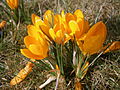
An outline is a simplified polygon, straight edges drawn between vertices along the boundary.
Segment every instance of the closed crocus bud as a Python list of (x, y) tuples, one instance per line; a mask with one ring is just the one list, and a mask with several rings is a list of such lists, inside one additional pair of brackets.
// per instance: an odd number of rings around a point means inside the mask
[(15, 9), (18, 8), (18, 4), (19, 0), (6, 0), (6, 1), (8, 5), (11, 9)]
[(0, 24), (0, 37), (1, 37), (3, 33), (2, 30), (5, 26), (6, 25), (6, 21), (3, 20)]
[(1, 30), (4, 26), (5, 28), (6, 23), (7, 22), (3, 20), (0, 24), (0, 28)]

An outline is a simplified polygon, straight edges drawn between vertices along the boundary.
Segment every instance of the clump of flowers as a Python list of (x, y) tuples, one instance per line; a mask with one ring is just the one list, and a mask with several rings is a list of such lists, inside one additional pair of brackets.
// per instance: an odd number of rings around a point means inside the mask
[[(107, 32), (107, 30), (105, 24), (101, 21), (92, 26), (90, 26), (88, 21), (86, 20), (85, 19), (83, 14), (81, 10), (77, 9), (73, 14), (71, 13), (67, 13), (65, 14), (63, 10), (60, 14), (54, 14), (51, 10), (47, 10), (43, 16), (43, 20), (38, 16), (34, 14), (32, 14), (32, 25), (28, 25), (27, 27), (28, 31), (28, 35), (24, 38), (24, 42), (26, 47), (26, 49), (22, 49), (20, 50), (22, 54), (26, 57), (30, 59), (26, 67), (19, 72), (18, 75), (11, 80), (10, 85), (14, 85), (20, 83), (31, 71), (34, 64), (39, 62), (44, 68), (46, 70), (50, 73), (50, 77), (49, 78), (45, 83), (40, 86), (40, 89), (44, 87), (51, 82), (51, 81), (56, 80), (56, 84), (55, 89), (56, 90), (59, 85), (62, 84), (62, 89), (60, 90), (65, 90), (66, 88), (66, 80), (70, 80), (71, 74), (75, 73), (74, 74), (74, 76), (75, 90), (81, 90), (82, 86), (80, 82), (85, 76), (89, 68), (95, 61), (98, 58), (103, 54), (114, 50), (120, 49), (120, 42), (118, 41), (112, 43), (107, 45), (108, 46), (103, 46), (104, 43), (106, 38)], [(98, 54), (98, 55), (92, 62), (88, 62), (91, 55)]]

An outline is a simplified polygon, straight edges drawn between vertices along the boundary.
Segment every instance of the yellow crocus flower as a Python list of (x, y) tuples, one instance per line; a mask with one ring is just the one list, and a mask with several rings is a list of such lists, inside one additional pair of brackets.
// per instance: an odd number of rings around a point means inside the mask
[(36, 38), (31, 36), (27, 36), (24, 38), (24, 42), (27, 48), (28, 49), (21, 49), (21, 53), (28, 58), (40, 60), (41, 59), (45, 59), (43, 58), (47, 57), (47, 52), (48, 54), (49, 47), (48, 43), (45, 38), (42, 34), (38, 33), (39, 35), (37, 40)]
[(51, 38), (49, 34), (49, 29), (54, 26), (51, 25), (53, 25), (51, 20), (52, 16), (51, 17), (52, 12), (49, 10), (45, 12), (43, 20), (38, 16), (34, 14), (32, 14), (32, 21), (35, 27), (36, 26), (39, 30), (40, 31), (45, 35), (51, 40)]
[(59, 44), (63, 44), (67, 42), (69, 39), (70, 41), (70, 38), (67, 34), (65, 30), (66, 30), (65, 27), (66, 26), (64, 22), (65, 22), (65, 18), (63, 14), (63, 11), (61, 15), (56, 15), (58, 14), (54, 15), (52, 11), (48, 10), (47, 10), (44, 15), (43, 17), (43, 21), (41, 18), (34, 14), (32, 14), (32, 21), (35, 27), (36, 26), (39, 30), (39, 31), (43, 33), (43, 34), (47, 36), (47, 40), (48, 39), (52, 41), (54, 41)]
[(105, 41), (107, 32), (106, 27), (104, 23), (100, 21), (100, 22), (97, 23), (91, 27), (89, 31), (85, 34), (83, 39), (79, 38), (81, 39), (77, 40), (78, 45), (81, 50), (85, 56), (86, 54), (91, 55), (97, 53), (102, 49), (104, 41)]
[(84, 16), (81, 10), (77, 9), (79, 10), (77, 10), (72, 14), (73, 13), (68, 13), (64, 15), (63, 11), (62, 14), (63, 17), (61, 18), (63, 18), (65, 30), (70, 37), (71, 35), (71, 37), (73, 40), (75, 35), (75, 38), (79, 39), (80, 38), (88, 31), (90, 26), (89, 25), (88, 20), (87, 22), (84, 18)]
[(47, 57), (48, 52), (49, 48), (49, 44), (47, 40), (45, 32), (46, 28), (43, 29), (44, 28), (42, 28), (44, 31), (44, 32), (39, 28), (43, 25), (45, 25), (44, 21), (41, 20), (40, 17), (34, 14), (32, 14), (32, 21), (33, 25), (29, 25), (27, 26), (28, 32), (28, 36), (27, 36), (24, 38), (24, 42), (26, 46), (27, 49), (21, 49), (21, 53), (28, 58), (40, 60), (41, 59), (45, 59), (43, 58)]
[(6, 0), (6, 1), (8, 5), (11, 9), (15, 9), (19, 7), (18, 6), (19, 0)]
[(72, 38), (67, 34), (65, 22), (65, 20), (63, 15), (55, 15), (54, 18), (54, 27), (49, 29), (49, 33), (51, 38), (57, 43), (60, 44), (64, 44), (69, 40)]

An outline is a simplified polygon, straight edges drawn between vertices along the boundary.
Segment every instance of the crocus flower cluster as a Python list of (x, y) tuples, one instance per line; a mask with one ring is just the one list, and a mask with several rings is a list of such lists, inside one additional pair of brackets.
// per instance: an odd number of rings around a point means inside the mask
[[(47, 55), (49, 48), (49, 42), (47, 41), (53, 41), (59, 44), (64, 44), (71, 39), (76, 39), (77, 42), (80, 48), (84, 54), (88, 53), (92, 54), (98, 52), (101, 48), (106, 36), (106, 30), (105, 25), (101, 22), (100, 22), (95, 25), (89, 30), (89, 25), (87, 21), (86, 20), (85, 21), (82, 13), (80, 10), (76, 10), (73, 15), (70, 13), (64, 14), (64, 10), (59, 16), (58, 14), (54, 15), (55, 14), (51, 11), (49, 10), (47, 11), (46, 11), (43, 17), (43, 21), (41, 18), (34, 14), (32, 14), (32, 21), (33, 25), (28, 25), (28, 37), (27, 35), (24, 39), (24, 42), (27, 48), (28, 49), (21, 49), (21, 53), (25, 56), (32, 59), (43, 59), (48, 56)], [(93, 44), (97, 46), (97, 47), (93, 49)], [(96, 40), (94, 39), (92, 38), (96, 38)], [(89, 44), (88, 46), (88, 42)], [(91, 41), (92, 40), (94, 41)]]
[(102, 49), (103, 44), (106, 38), (106, 34), (107, 32), (105, 24), (102, 22), (101, 21), (97, 23), (90, 28), (89, 22), (85, 20), (83, 15), (81, 11), (80, 10), (76, 10), (73, 15), (70, 13), (64, 14), (64, 12), (63, 10), (59, 16), (59, 14), (53, 15), (55, 14), (51, 11), (49, 10), (47, 11), (46, 11), (43, 17), (43, 20), (39, 17), (34, 14), (32, 15), (32, 19), (33, 25), (30, 25), (26, 28), (28, 28), (28, 36), (27, 36), (24, 38), (24, 42), (26, 46), (28, 49), (23, 49), (21, 50), (22, 54), (29, 58), (36, 59), (42, 59), (46, 57), (47, 55), (48, 50), (49, 46), (48, 44), (48, 40), (53, 41), (59, 44), (64, 44), (71, 39), (71, 40), (75, 39), (80, 49), (83, 53), (84, 55), (89, 54), (94, 54), (98, 52), (98, 51)]
[[(87, 72), (89, 65), (89, 61), (85, 61), (84, 58), (93, 54), (99, 53), (101, 52), (106, 53), (113, 50), (120, 49), (120, 42), (118, 41), (115, 42), (109, 46), (105, 48), (104, 46), (103, 48), (103, 43), (104, 43), (106, 38), (107, 32), (105, 24), (101, 21), (96, 23), (96, 24), (91, 27), (90, 26), (88, 21), (86, 20), (85, 19), (83, 14), (81, 10), (77, 9), (73, 14), (71, 13), (67, 13), (65, 14), (63, 10), (60, 14), (54, 14), (51, 10), (47, 10), (43, 16), (43, 19), (38, 16), (34, 14), (32, 14), (32, 25), (28, 25), (27, 27), (28, 31), (27, 30), (28, 34), (24, 39), (24, 41), (26, 48), (27, 49), (21, 49), (21, 53), (26, 57), (34, 61), (44, 59), (47, 57), (49, 57), (49, 53), (51, 50), (51, 46), (53, 46), (56, 48), (54, 49), (59, 48), (55, 46), (58, 45), (60, 45), (64, 47), (70, 41), (75, 45), (79, 47), (79, 50), (83, 56), (83, 60), (77, 60), (76, 56), (81, 56), (79, 55), (75, 55), (75, 51), (76, 53), (75, 47), (73, 47), (73, 51), (72, 55), (73, 57), (70, 56), (69, 57), (74, 58), (69, 60), (76, 60), (77, 63), (70, 66), (75, 66), (74, 68), (76, 75), (77, 78), (83, 79), (85, 75)], [(11, 85), (14, 85), (20, 82), (24, 79), (31, 70), (31, 68), (34, 65), (29, 62), (25, 68), (24, 68), (25, 70), (24, 70), (20, 71), (16, 77), (11, 80)], [(56, 61), (59, 69), (58, 70), (62, 71), (62, 69), (65, 69), (64, 62), (66, 62), (61, 60), (67, 60), (65, 59), (64, 58), (68, 58), (68, 55), (67, 57), (62, 58), (62, 51), (60, 47), (60, 54), (58, 50), (57, 49), (55, 54), (54, 54), (57, 60)], [(68, 51), (66, 55), (70, 53), (71, 52), (69, 46), (70, 45), (67, 45), (69, 50)], [(22, 79), (15, 78), (18, 76), (22, 78)], [(60, 68), (62, 64), (64, 68)], [(24, 71), (26, 70), (28, 73), (24, 73)], [(63, 51), (65, 50), (63, 47)], [(83, 73), (82, 74), (82, 75), (79, 74)], [(14, 80), (17, 79), (19, 80)], [(77, 84), (79, 81), (78, 79), (78, 81)]]

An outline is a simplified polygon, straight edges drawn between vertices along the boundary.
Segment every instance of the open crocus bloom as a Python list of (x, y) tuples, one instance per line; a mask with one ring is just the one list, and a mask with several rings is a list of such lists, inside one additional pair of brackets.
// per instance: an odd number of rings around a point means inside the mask
[(34, 14), (32, 14), (32, 21), (34, 25), (38, 28), (39, 28), (39, 32), (40, 31), (45, 35), (51, 40), (51, 38), (49, 32), (50, 28), (53, 28), (54, 24), (53, 17), (54, 19), (54, 13), (52, 11), (48, 10), (47, 10), (44, 15), (43, 18), (43, 20), (38, 16)]
[(98, 52), (102, 49), (104, 41), (105, 41), (107, 32), (106, 27), (103, 22), (99, 22), (97, 23), (91, 27), (89, 31), (84, 35), (84, 38), (81, 38), (77, 40), (78, 45), (81, 50), (82, 51), (84, 55), (89, 54), (90, 55), (94, 54)]
[(65, 25), (63, 21), (64, 21), (63, 15), (54, 15), (52, 11), (48, 10), (47, 10), (44, 15), (43, 17), (43, 21), (41, 18), (34, 14), (32, 14), (32, 21), (34, 25), (38, 28), (39, 28), (39, 31), (43, 33), (45, 36), (46, 34), (47, 39), (52, 40), (50, 41), (54, 41), (59, 44), (63, 44), (67, 42), (69, 39), (70, 41), (70, 38), (67, 34), (65, 30), (66, 30), (65, 27)]
[(55, 15), (54, 18), (55, 16), (54, 20), (54, 24), (53, 28), (50, 28), (49, 32), (50, 36), (56, 43), (60, 44), (64, 44), (71, 39), (71, 38), (66, 31), (66, 25), (64, 20), (64, 16), (60, 15)]
[(6, 1), (8, 5), (11, 9), (16, 9), (18, 6), (19, 0), (6, 0)]
[(105, 27), (104, 23), (100, 22), (96, 23), (93, 27), (90, 28), (90, 26), (88, 22), (88, 21), (85, 20), (83, 15), (82, 11), (78, 9), (78, 10), (75, 11), (74, 14), (68, 13), (65, 15), (65, 30), (67, 31), (68, 35), (70, 35), (72, 38), (73, 40), (75, 36), (75, 38), (80, 49), (84, 55), (89, 54), (89, 55), (97, 53), (100, 49), (101, 49), (106, 37), (107, 30), (106, 29), (106, 25)]
[(82, 11), (78, 9), (79, 10), (77, 10), (73, 13), (75, 14), (67, 13), (65, 16), (66, 30), (68, 34), (69, 35), (73, 38), (75, 36), (77, 38), (83, 37), (81, 36), (86, 33), (89, 28), (89, 24), (88, 21), (85, 20), (83, 15)]
[(24, 42), (27, 48), (28, 49), (21, 49), (21, 53), (25, 56), (32, 59), (38, 59), (36, 60), (43, 59), (46, 57), (47, 57), (47, 53), (48, 53), (49, 46), (45, 38), (42, 34), (38, 33), (39, 35), (37, 40), (36, 38), (31, 36), (27, 36), (24, 38)]
[[(49, 45), (47, 40), (46, 37), (42, 32), (36, 25), (37, 21), (35, 21), (33, 24), (35, 25), (28, 25), (27, 29), (28, 27), (28, 37), (27, 35), (24, 39), (24, 42), (27, 48), (28, 49), (21, 49), (21, 53), (25, 56), (32, 59), (38, 59), (36, 60), (43, 59), (48, 56), (47, 55), (49, 49)], [(37, 20), (39, 19), (35, 19)]]
[(88, 23), (84, 18), (83, 14), (80, 10), (76, 10), (74, 13), (74, 14), (69, 13), (65, 14), (64, 15), (64, 11), (61, 12), (61, 15), (55, 15), (54, 18), (54, 27), (49, 30), (49, 33), (53, 40), (58, 43), (60, 44), (62, 44), (60, 43), (65, 44), (68, 40), (73, 39), (74, 36), (78, 38), (82, 37), (83, 34), (86, 33), (89, 28), (89, 24)]

